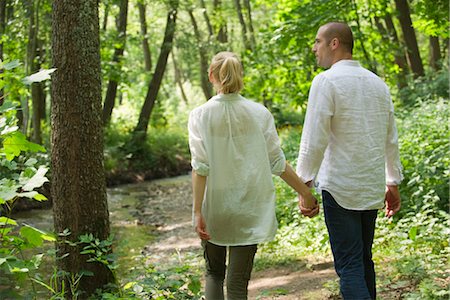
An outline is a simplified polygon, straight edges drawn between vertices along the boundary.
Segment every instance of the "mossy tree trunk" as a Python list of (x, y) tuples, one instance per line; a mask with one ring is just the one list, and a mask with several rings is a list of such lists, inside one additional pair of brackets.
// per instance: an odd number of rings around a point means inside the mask
[[(97, 289), (114, 280), (113, 276), (109, 268), (103, 264), (87, 261), (90, 257), (79, 254), (83, 245), (71, 246), (66, 241), (77, 242), (80, 236), (88, 233), (101, 240), (107, 239), (110, 231), (103, 161), (103, 147), (100, 54), (98, 0), (54, 0), (53, 5), (52, 42), (53, 66), (57, 69), (52, 78), (52, 102), (51, 109), (52, 131), (52, 159), (52, 193), (55, 229), (58, 234), (68, 229), (71, 235), (59, 237), (57, 245), (58, 255), (57, 265), (59, 270), (79, 275), (84, 271), (92, 272), (93, 276), (82, 276), (78, 288), (85, 293), (78, 297), (85, 299)], [(66, 283), (66, 291), (70, 285), (68, 277), (60, 279)], [(69, 299), (74, 295), (66, 295)]]

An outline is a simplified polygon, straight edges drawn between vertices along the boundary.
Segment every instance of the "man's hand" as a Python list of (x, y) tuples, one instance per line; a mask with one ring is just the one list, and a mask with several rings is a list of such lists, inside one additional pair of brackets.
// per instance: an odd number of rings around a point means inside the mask
[(302, 215), (312, 218), (313, 217), (319, 213), (319, 207), (317, 199), (313, 196), (312, 195), (307, 199), (306, 199), (300, 195), (298, 195), (299, 202), (298, 205)]
[(195, 230), (200, 238), (200, 239), (205, 240), (209, 240), (210, 238), (210, 237), (206, 230), (206, 224), (204, 219), (201, 213), (196, 213), (195, 216)]
[(398, 188), (398, 186), (386, 186), (385, 198), (386, 210), (385, 214), (387, 218), (391, 217), (399, 211), (401, 206), (401, 201), (400, 194)]

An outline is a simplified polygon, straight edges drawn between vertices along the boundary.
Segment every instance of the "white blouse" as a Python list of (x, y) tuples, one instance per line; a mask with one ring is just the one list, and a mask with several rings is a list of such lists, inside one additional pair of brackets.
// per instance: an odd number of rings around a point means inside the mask
[(199, 175), (207, 176), (206, 190), (202, 208), (202, 213), (206, 222), (206, 230), (211, 236), (210, 242), (217, 245), (228, 246), (250, 245), (272, 240), (277, 230), (277, 222), (275, 214), (275, 191), (271, 174), (279, 175), (285, 171), (285, 157), (282, 151), (272, 115), (263, 105), (250, 101), (238, 94), (220, 94), (213, 97), (206, 103), (193, 110), (190, 114), (188, 125), (192, 167)]
[(311, 86), (298, 159), (297, 172), (300, 178), (305, 182), (313, 180), (320, 190), (327, 190), (343, 208), (358, 210), (378, 209), (383, 207), (384, 201), (385, 185), (399, 185), (403, 177), (399, 155), (397, 131), (394, 116), (394, 110), (388, 87), (378, 76), (360, 66), (357, 61), (349, 60), (342, 60), (337, 62), (328, 70), (317, 75), (314, 79)]

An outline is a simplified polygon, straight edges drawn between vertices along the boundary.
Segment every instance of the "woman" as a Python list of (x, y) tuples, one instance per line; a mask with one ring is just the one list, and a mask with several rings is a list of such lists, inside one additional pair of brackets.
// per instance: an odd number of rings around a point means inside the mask
[[(191, 112), (189, 119), (189, 141), (192, 159), (193, 207), (195, 230), (201, 239), (206, 263), (206, 280), (205, 295), (207, 300), (215, 300), (224, 299), (223, 285), (226, 273), (227, 279), (226, 283), (228, 299), (247, 299), (248, 285), (258, 244), (274, 239), (277, 228), (277, 222), (275, 214), (275, 191), (271, 174), (279, 175), (302, 196), (304, 203), (300, 203), (301, 207), (316, 213), (318, 209), (317, 202), (306, 185), (297, 176), (290, 165), (286, 163), (284, 155), (281, 149), (273, 118), (269, 111), (262, 105), (246, 99), (239, 94), (243, 86), (243, 72), (241, 63), (236, 55), (230, 52), (220, 52), (213, 59), (209, 69), (209, 79), (217, 91), (217, 95)], [(225, 262), (228, 247), (229, 252), (228, 271)]]

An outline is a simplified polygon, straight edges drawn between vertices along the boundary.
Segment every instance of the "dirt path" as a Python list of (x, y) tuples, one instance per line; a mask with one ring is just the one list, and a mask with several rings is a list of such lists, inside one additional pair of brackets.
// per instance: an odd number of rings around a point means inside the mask
[[(150, 262), (158, 265), (171, 263), (175, 264), (188, 259), (191, 264), (196, 264), (197, 268), (202, 268), (203, 260), (199, 240), (192, 228), (191, 216), (192, 198), (190, 176), (181, 176), (176, 178), (154, 181), (142, 186), (143, 192), (139, 198), (137, 210), (137, 219), (144, 224), (157, 226), (158, 237), (144, 248), (143, 253), (148, 256)], [(303, 267), (281, 266), (262, 270), (254, 271), (249, 287), (249, 299), (281, 299), (285, 300), (304, 299), (329, 299), (329, 292), (323, 287), (324, 283), (336, 278), (331, 261), (309, 267)]]

